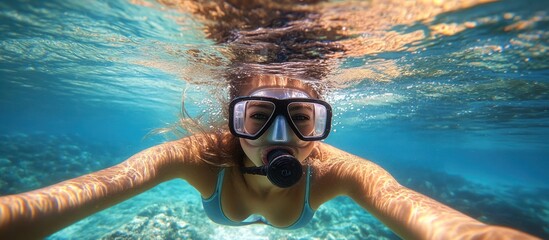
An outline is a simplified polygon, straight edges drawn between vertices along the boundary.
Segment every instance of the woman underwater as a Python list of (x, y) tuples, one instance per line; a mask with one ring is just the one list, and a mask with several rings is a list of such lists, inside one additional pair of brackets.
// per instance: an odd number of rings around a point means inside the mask
[(201, 193), (206, 214), (217, 223), (236, 226), (263, 222), (277, 228), (295, 229), (307, 224), (321, 204), (337, 196), (348, 196), (402, 237), (408, 239), (527, 239), (533, 237), (512, 229), (484, 224), (436, 201), (402, 186), (387, 172), (376, 164), (333, 147), (319, 141), (327, 136), (330, 126), (331, 110), (329, 104), (319, 99), (318, 93), (298, 80), (277, 76), (261, 75), (244, 79), (248, 86), (235, 87), (230, 107), (230, 132), (224, 131), (206, 134), (198, 134), (149, 148), (113, 167), (30, 192), (0, 198), (0, 239), (11, 239), (46, 236), (86, 216), (143, 192), (162, 182), (175, 178), (185, 179)]
[[(238, 74), (228, 74), (231, 101), (228, 105), (228, 129), (196, 134), (149, 148), (112, 167), (30, 192), (0, 197), (0, 239), (12, 239), (44, 237), (82, 218), (132, 197), (168, 180), (181, 177), (200, 192), (206, 214), (216, 223), (235, 226), (260, 223), (286, 229), (294, 229), (306, 225), (320, 205), (337, 196), (348, 196), (404, 239), (528, 239), (534, 237), (512, 229), (484, 224), (436, 201), (400, 185), (389, 173), (376, 164), (321, 142), (329, 134), (332, 113), (330, 105), (322, 100), (321, 94), (311, 83), (291, 74), (284, 74), (286, 67), (274, 72), (272, 66), (301, 66), (306, 73), (306, 79), (321, 79), (329, 67), (325, 60), (311, 61), (308, 49), (301, 49), (303, 54), (295, 54), (299, 48), (292, 44), (291, 50), (261, 43), (257, 51), (268, 50), (257, 59), (241, 55), (234, 58), (239, 63), (232, 66)], [(231, 38), (225, 33), (233, 30), (220, 30), (213, 26), (207, 29), (211, 38), (219, 42), (232, 39), (232, 53), (251, 46), (242, 44), (260, 40), (264, 43), (275, 32), (277, 43), (287, 35), (296, 34), (301, 28), (289, 28), (290, 23), (298, 23), (305, 13), (296, 11), (281, 13), (268, 21), (271, 28), (281, 28), (261, 36), (261, 32), (243, 33), (238, 40)], [(338, 45), (322, 44), (322, 54), (341, 51)], [(312, 41), (302, 42), (309, 48)], [(276, 65), (281, 62), (296, 64)], [(284, 19), (277, 22), (272, 19)]]

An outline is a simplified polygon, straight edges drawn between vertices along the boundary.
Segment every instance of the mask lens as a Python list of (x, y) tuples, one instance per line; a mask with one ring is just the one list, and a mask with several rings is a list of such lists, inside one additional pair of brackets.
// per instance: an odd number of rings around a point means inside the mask
[(288, 105), (288, 112), (290, 117), (293, 124), (299, 132), (304, 138), (312, 138), (319, 137), (325, 134), (327, 121), (327, 110), (326, 106), (317, 103), (305, 102), (293, 102)]
[[(250, 139), (256, 139), (260, 137), (275, 120), (274, 117), (283, 117), (301, 140), (308, 141), (315, 141), (323, 139), (327, 137), (330, 131), (331, 115), (332, 114), (330, 105), (320, 100), (308, 99), (279, 99), (267, 97), (260, 97), (253, 96), (237, 98), (230, 103), (230, 118), (229, 120), (231, 133), (235, 136)], [(279, 125), (275, 125), (273, 129), (277, 129)]]
[(255, 136), (264, 128), (267, 123), (273, 116), (275, 106), (272, 102), (259, 100), (247, 100), (236, 103), (234, 107), (233, 124), (234, 131), (239, 134), (244, 135), (251, 136)]

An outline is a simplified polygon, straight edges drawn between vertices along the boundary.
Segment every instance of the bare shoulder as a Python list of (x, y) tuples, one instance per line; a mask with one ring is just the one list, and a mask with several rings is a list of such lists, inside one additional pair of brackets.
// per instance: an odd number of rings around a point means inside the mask
[(165, 150), (170, 152), (170, 157), (176, 162), (171, 170), (176, 177), (181, 178), (185, 180), (199, 191), (202, 196), (209, 196), (214, 190), (218, 172), (221, 168), (231, 166), (234, 162), (235, 153), (233, 152), (235, 148), (230, 140), (230, 136), (226, 136), (222, 133), (217, 134), (213, 133), (211, 134), (198, 134), (163, 144)]
[(367, 174), (388, 174), (383, 168), (369, 160), (363, 158), (352, 154), (340, 149), (324, 143), (319, 143), (317, 149), (318, 150), (313, 164), (317, 170), (318, 176), (322, 178), (327, 177), (346, 177), (358, 174), (360, 175)]
[(359, 189), (370, 188), (377, 183), (384, 182), (397, 183), (394, 179), (388, 172), (378, 165), (366, 159), (357, 156), (327, 144), (323, 143), (319, 143), (317, 147), (317, 153), (315, 158), (310, 163), (314, 170), (314, 176), (313, 189), (319, 198), (311, 201), (314, 206), (318, 206), (323, 203), (339, 195), (350, 195)]

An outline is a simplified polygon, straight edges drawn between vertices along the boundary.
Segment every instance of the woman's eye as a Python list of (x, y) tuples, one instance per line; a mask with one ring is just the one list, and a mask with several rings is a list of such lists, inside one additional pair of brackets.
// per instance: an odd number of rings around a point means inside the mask
[(310, 120), (310, 117), (307, 115), (293, 115), (292, 118), (293, 121), (306, 121)]
[(260, 113), (253, 113), (255, 114), (251, 114), (250, 117), (251, 119), (260, 120), (266, 120), (270, 117), (266, 114)]

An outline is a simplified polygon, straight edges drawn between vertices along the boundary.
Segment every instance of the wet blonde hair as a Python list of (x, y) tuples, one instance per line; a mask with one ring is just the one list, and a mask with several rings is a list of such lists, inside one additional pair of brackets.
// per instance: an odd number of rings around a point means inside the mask
[(283, 76), (275, 75), (260, 75), (258, 76), (248, 77), (237, 79), (231, 80), (230, 85), (230, 93), (229, 93), (231, 100), (237, 97), (242, 96), (246, 96), (250, 94), (253, 90), (261, 88), (272, 87), (289, 88), (293, 88), (301, 90), (307, 93), (312, 97), (317, 99), (321, 97), (317, 90), (314, 89), (314, 87), (306, 83), (302, 80), (297, 79)]

